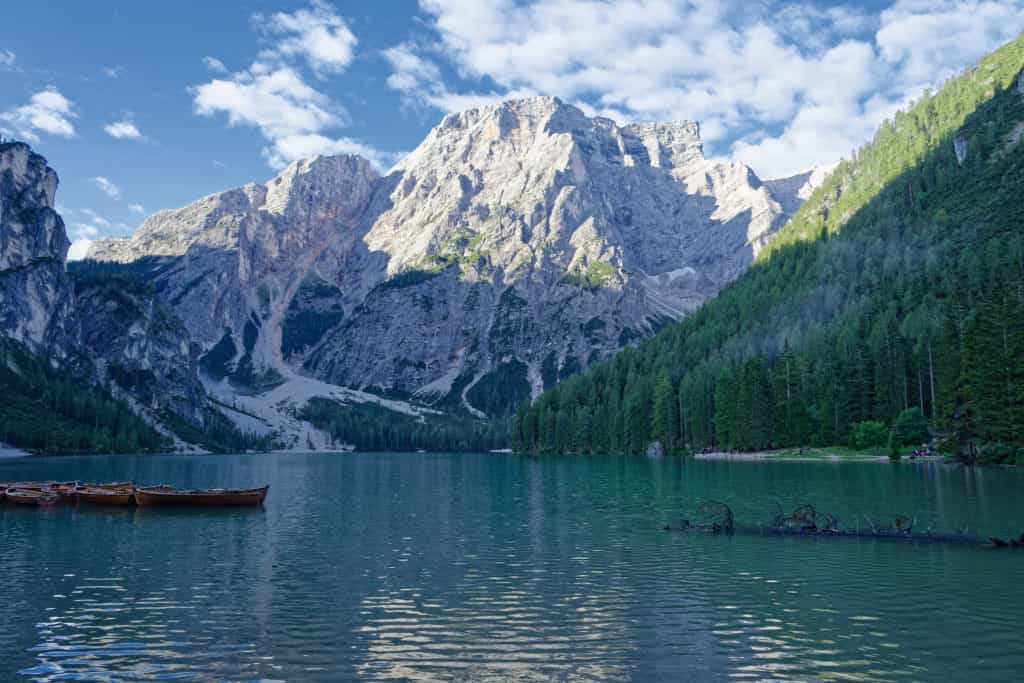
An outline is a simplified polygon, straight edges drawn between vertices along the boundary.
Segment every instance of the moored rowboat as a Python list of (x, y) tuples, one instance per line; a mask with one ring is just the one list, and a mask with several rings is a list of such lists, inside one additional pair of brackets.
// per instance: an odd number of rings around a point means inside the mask
[(31, 489), (8, 488), (6, 491), (6, 498), (15, 504), (28, 505), (45, 506), (55, 504), (59, 498), (56, 494), (44, 491)]
[(134, 488), (130, 485), (119, 488), (115, 488), (83, 486), (75, 486), (75, 493), (80, 501), (84, 501), (88, 503), (104, 505), (125, 506), (132, 505), (134, 501)]
[(265, 499), (268, 492), (269, 486), (265, 486), (261, 488), (247, 489), (219, 489), (177, 490), (167, 487), (143, 487), (135, 490), (135, 499), (138, 506), (224, 506), (261, 505)]

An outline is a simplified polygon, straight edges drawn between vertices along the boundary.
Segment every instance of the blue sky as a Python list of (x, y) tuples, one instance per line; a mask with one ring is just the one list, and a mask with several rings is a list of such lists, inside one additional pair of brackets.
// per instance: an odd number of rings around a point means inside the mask
[(444, 113), (510, 97), (549, 94), (619, 120), (699, 120), (709, 156), (740, 159), (768, 178), (834, 162), (864, 141), (884, 118), (928, 87), (957, 72), (1024, 30), (1024, 0), (881, 0), (859, 3), (830, 2), (629, 0), (382, 0), (373, 2), (255, 0), (237, 3), (189, 0), (172, 2), (69, 1), (6, 4), (0, 29), (0, 132), (30, 141), (61, 174), (58, 203), (79, 252), (95, 236), (126, 234), (153, 210), (180, 206), (211, 192), (271, 177), (288, 161), (318, 153), (360, 152), (383, 169), (416, 145)]

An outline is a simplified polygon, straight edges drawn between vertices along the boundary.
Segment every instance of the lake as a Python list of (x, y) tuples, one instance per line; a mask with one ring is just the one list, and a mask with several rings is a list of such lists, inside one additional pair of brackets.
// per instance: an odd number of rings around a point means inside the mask
[(674, 459), (368, 453), (343, 455), (111, 456), (17, 459), (0, 462), (0, 480), (33, 479), (130, 480), (187, 487), (272, 485), (265, 509), (204, 510), (0, 507), (0, 680), (251, 680), (676, 681), (699, 680), (1009, 680), (1024, 671), (1024, 552), (877, 540), (685, 535), (661, 530), (710, 498), (731, 504), (739, 523), (767, 521), (776, 502), (789, 510), (806, 501), (852, 525), (869, 517), (878, 523), (900, 512), (915, 519), (915, 527), (1019, 535), (1024, 529), (1024, 473), (1017, 469), (964, 469), (936, 464), (710, 462)]

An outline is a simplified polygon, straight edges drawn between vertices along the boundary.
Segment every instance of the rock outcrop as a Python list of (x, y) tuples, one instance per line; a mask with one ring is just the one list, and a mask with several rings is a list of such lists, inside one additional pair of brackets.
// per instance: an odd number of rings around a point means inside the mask
[(53, 347), (59, 350), (68, 333), (67, 325), (71, 310), (71, 293), (66, 276), (64, 261), (70, 244), (61, 218), (54, 209), (54, 198), (58, 183), (57, 175), (40, 155), (33, 153), (28, 145), (18, 142), (0, 142), (0, 333), (16, 340), (36, 352)]
[(779, 203), (786, 215), (793, 215), (800, 207), (822, 183), (835, 167), (834, 165), (821, 166), (792, 176), (763, 181), (771, 194)]
[(185, 208), (154, 214), (129, 238), (95, 242), (88, 258), (125, 263), (151, 258), (155, 287), (205, 350), (201, 370), (208, 381), (224, 381), (240, 391), (261, 391), (299, 373), (344, 386), (418, 398), (481, 415), (500, 413), (565, 376), (688, 313), (740, 274), (789, 214), (795, 202), (787, 197), (785, 207), (746, 165), (705, 160), (696, 123), (617, 125), (549, 97), (504, 102), (447, 116), (408, 157), (382, 178), (364, 160), (353, 156), (322, 157), (293, 164), (274, 180), (206, 197)]
[(958, 134), (953, 141), (954, 150), (958, 164), (958, 165), (962, 166), (967, 158), (968, 148), (967, 140), (963, 136)]

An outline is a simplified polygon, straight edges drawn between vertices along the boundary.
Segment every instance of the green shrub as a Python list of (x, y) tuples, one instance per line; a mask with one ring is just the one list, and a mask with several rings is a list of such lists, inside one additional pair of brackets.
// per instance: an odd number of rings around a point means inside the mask
[(911, 445), (918, 445), (929, 442), (931, 437), (927, 421), (918, 406), (902, 411), (896, 419), (892, 431), (892, 445), (896, 448)]
[(877, 450), (886, 445), (889, 440), (889, 432), (884, 423), (877, 421), (863, 421), (856, 425), (854, 431), (854, 445), (859, 449), (872, 449)]

